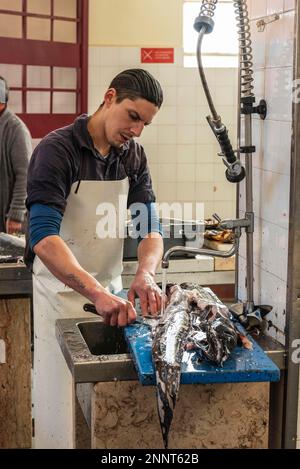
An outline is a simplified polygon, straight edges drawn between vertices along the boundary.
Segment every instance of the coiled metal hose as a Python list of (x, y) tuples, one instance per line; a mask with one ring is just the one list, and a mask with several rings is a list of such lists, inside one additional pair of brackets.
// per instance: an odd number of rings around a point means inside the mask
[(203, 0), (200, 12), (201, 15), (208, 16), (212, 18), (214, 16), (215, 8), (216, 10), (216, 5), (218, 0)]
[(254, 87), (253, 86), (253, 64), (252, 45), (250, 27), (250, 22), (248, 12), (247, 4), (246, 0), (237, 0), (233, 1), (236, 14), (238, 30), (240, 49), (240, 65), (241, 87), (241, 95), (246, 97), (250, 96), (254, 96), (252, 91)]

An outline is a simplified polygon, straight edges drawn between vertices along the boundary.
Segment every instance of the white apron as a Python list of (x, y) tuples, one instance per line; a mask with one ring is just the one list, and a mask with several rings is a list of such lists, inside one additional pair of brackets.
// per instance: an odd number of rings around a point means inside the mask
[[(75, 427), (74, 423), (75, 403), (74, 387), (71, 374), (66, 363), (55, 335), (55, 320), (63, 318), (85, 317), (91, 315), (83, 311), (83, 306), (87, 299), (66, 286), (51, 274), (51, 273), (36, 255), (33, 267), (34, 346), (34, 378), (33, 393), (35, 428), (35, 448), (73, 448), (75, 444)], [(81, 266), (112, 292), (116, 293), (122, 289), (121, 277), (123, 252), (123, 240), (118, 233), (125, 226), (126, 216), (126, 204), (129, 186), (128, 178), (116, 181), (81, 181), (78, 190), (78, 183), (73, 184), (67, 203), (66, 209), (61, 226), (60, 234), (77, 259)], [(100, 239), (97, 233), (97, 224), (101, 218), (98, 204), (109, 203), (115, 207), (116, 215), (116, 237)]]

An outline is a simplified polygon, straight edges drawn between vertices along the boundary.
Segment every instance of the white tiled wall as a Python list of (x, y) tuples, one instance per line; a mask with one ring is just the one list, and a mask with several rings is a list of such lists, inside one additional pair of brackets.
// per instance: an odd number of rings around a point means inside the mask
[[(144, 130), (140, 140), (146, 151), (158, 202), (205, 202), (205, 216), (211, 216), (215, 211), (225, 218), (235, 216), (235, 187), (225, 180), (225, 167), (217, 154), (220, 150), (206, 121), (206, 116), (209, 112), (197, 69), (183, 69), (182, 49), (175, 49), (175, 64), (140, 64), (140, 47), (89, 47), (89, 113), (94, 112), (100, 103), (103, 95), (112, 78), (119, 72), (127, 68), (143, 68), (149, 70), (161, 83), (164, 93), (164, 102), (152, 125)], [(229, 130), (233, 145), (236, 141), (236, 95), (237, 71), (233, 69), (208, 69), (207, 76), (209, 84), (217, 109)]]
[[(285, 328), (288, 248), (288, 228), (289, 212), (292, 106), (293, 51), (295, 9), (295, 0), (248, 0), (250, 10), (254, 60), (255, 91), (257, 98), (265, 97), (268, 105), (268, 116), (264, 122), (257, 119), (254, 123), (253, 137), (257, 148), (257, 153), (254, 157), (254, 203), (255, 211), (254, 272), (255, 280), (254, 285), (255, 301), (262, 304), (266, 303), (273, 305), (273, 311), (267, 316), (275, 326), (269, 329), (269, 333), (283, 343)], [(275, 13), (280, 13), (280, 19), (267, 25), (264, 32), (258, 32), (256, 24), (258, 19)], [(239, 270), (240, 277), (239, 288), (240, 299), (245, 299), (245, 254), (241, 255)], [(241, 209), (245, 205), (243, 192), (241, 192)], [(298, 445), (300, 448), (300, 427), (298, 422)]]
[[(274, 326), (269, 329), (269, 333), (283, 343), (284, 339), (286, 296), (288, 238), (289, 200), (292, 109), (293, 49), (294, 25), (294, 2), (281, 0), (252, 0), (248, 2), (250, 8), (253, 51), (255, 93), (257, 101), (264, 96), (269, 107), (266, 121), (261, 121), (258, 117), (254, 117), (253, 128), (253, 138), (257, 151), (253, 158), (253, 173), (255, 226), (254, 245), (254, 280), (255, 302), (271, 304), (274, 310), (268, 316)], [(245, 249), (241, 249), (239, 293), (240, 299), (244, 300), (246, 296), (244, 277), (245, 259)], [(267, 25), (263, 32), (259, 32), (256, 24), (258, 19), (273, 13), (280, 13), (280, 19)], [(242, 185), (240, 197), (241, 216), (245, 208), (244, 190)]]

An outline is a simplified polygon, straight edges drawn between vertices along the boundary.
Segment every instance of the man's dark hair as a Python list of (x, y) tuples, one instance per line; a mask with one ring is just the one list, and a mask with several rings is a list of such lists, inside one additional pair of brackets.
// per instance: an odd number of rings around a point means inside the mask
[(148, 71), (141, 69), (128, 69), (118, 74), (111, 82), (109, 88), (114, 88), (117, 93), (117, 98), (116, 102), (118, 103), (125, 99), (135, 100), (141, 98), (146, 100), (152, 103), (159, 108), (161, 107), (163, 100), (163, 92), (160, 84)]
[(8, 102), (9, 90), (9, 88), (6, 80), (1, 76), (0, 77), (0, 103), (5, 104)]

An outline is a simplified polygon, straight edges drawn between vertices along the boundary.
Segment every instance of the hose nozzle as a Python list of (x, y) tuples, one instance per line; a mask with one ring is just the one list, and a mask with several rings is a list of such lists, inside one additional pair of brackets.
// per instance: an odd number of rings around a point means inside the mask
[(223, 125), (220, 118), (217, 122), (213, 120), (208, 115), (207, 120), (210, 126), (220, 145), (222, 151), (220, 155), (221, 156), (226, 167), (226, 177), (229, 182), (236, 183), (240, 182), (244, 179), (245, 175), (245, 170), (240, 161), (237, 157), (233, 149), (229, 138), (227, 129), (224, 124)]

